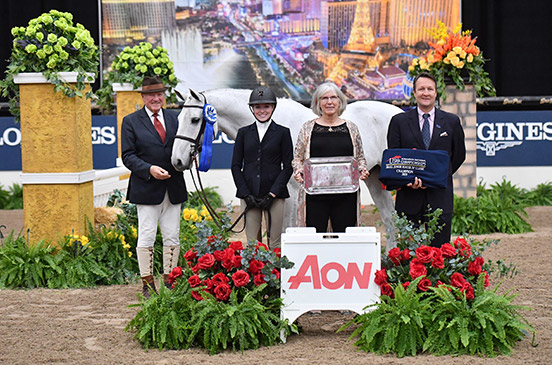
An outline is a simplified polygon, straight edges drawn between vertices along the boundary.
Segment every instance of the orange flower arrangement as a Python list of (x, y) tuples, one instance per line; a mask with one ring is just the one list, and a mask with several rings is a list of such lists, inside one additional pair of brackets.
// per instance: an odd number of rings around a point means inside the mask
[(460, 22), (454, 30), (448, 30), (444, 23), (438, 21), (437, 26), (429, 30), (434, 41), (428, 42), (430, 47), (425, 56), (414, 59), (408, 69), (409, 73), (413, 78), (422, 72), (427, 72), (431, 73), (435, 76), (437, 83), (437, 90), (440, 97), (445, 101), (445, 78), (450, 78), (460, 90), (465, 90), (465, 82), (473, 83), (477, 96), (496, 96), (496, 91), (487, 73), (483, 68), (485, 60), (479, 47), (475, 45), (477, 38), (472, 39), (471, 30), (461, 31), (462, 24)]

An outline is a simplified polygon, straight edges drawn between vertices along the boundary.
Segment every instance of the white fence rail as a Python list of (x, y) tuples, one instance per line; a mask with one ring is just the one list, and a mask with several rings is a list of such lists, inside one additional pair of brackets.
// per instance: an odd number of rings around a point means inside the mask
[(99, 207), (106, 206), (108, 200), (116, 188), (124, 194), (126, 194), (128, 183), (128, 176), (125, 178), (120, 178), (131, 173), (125, 166), (120, 166), (114, 168), (103, 170), (95, 170), (95, 177), (93, 185), (94, 187), (94, 207)]

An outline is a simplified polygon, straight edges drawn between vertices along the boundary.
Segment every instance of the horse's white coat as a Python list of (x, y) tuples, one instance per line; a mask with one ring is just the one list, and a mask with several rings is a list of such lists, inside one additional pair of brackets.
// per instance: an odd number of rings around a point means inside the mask
[[(403, 111), (399, 108), (383, 102), (373, 101), (359, 101), (349, 104), (341, 117), (355, 123), (358, 127), (362, 137), (364, 151), (367, 162), (368, 169), (372, 169), (370, 177), (364, 181), (377, 207), (389, 234), (392, 227), (391, 216), (394, 209), (394, 205), (390, 193), (382, 189), (378, 179), (382, 153), (387, 146), (386, 137), (388, 127), (391, 117)], [(204, 92), (207, 102), (216, 108), (218, 128), (231, 138), (235, 139), (238, 129), (255, 121), (247, 103), (251, 91), (236, 89), (217, 89)], [(310, 109), (297, 102), (290, 99), (279, 99), (273, 118), (275, 122), (290, 128), (294, 144), (297, 139), (300, 128), (304, 122), (317, 117)], [(183, 108), (179, 116), (179, 127), (178, 134), (194, 138), (199, 134), (200, 123), (191, 123), (192, 118), (201, 116), (201, 109), (195, 108)], [(189, 169), (191, 165), (190, 153), (191, 143), (181, 139), (175, 139), (171, 161), (177, 170)], [(298, 194), (300, 187), (292, 177), (289, 183), (289, 188), (291, 197), (287, 200), (284, 227), (295, 226), (297, 209)], [(190, 94), (184, 105), (202, 105), (204, 99), (194, 91), (190, 90)], [(388, 240), (387, 251), (393, 244)]]

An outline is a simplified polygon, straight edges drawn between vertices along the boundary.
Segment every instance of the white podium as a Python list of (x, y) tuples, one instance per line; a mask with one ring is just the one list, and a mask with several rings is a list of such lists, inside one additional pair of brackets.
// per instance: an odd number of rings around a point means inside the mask
[(345, 233), (316, 233), (315, 228), (287, 228), (281, 239), (282, 254), (295, 264), (292, 269), (282, 269), (281, 276), (281, 295), (284, 305), (281, 311), (281, 319), (288, 319), (291, 324), (302, 314), (311, 310), (349, 310), (359, 313), (363, 313), (363, 308), (370, 304), (379, 302), (380, 289), (374, 282), (375, 272), (381, 268), (381, 250), (380, 233), (376, 232), (375, 227), (348, 227)]

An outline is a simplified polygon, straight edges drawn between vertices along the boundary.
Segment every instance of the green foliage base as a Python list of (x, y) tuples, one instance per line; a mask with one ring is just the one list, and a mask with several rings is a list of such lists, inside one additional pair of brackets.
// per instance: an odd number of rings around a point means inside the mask
[(523, 338), (526, 331), (535, 331), (519, 312), (527, 307), (512, 305), (513, 295), (498, 295), (497, 289), (484, 291), (484, 278), (482, 274), (477, 283), (475, 299), (470, 301), (465, 298), (458, 289), (444, 285), (437, 288), (432, 288), (426, 293), (416, 293), (416, 287), (421, 277), (412, 282), (406, 291), (401, 284), (394, 289), (395, 299), (385, 296), (381, 297), (382, 302), (365, 308), (376, 307), (371, 311), (357, 316), (340, 329), (340, 331), (352, 325), (358, 326), (349, 339), (356, 339), (355, 345), (361, 350), (380, 354), (393, 353), (400, 357), (426, 352), (436, 355), (457, 355), (464, 354), (494, 357), (501, 354), (510, 355), (514, 344)]
[(146, 349), (154, 347), (161, 349), (185, 349), (193, 347), (205, 348), (211, 355), (229, 349), (242, 351), (277, 344), (280, 340), (280, 333), (282, 329), (287, 335), (291, 330), (286, 321), (282, 321), (279, 316), (281, 302), (279, 298), (269, 300), (263, 303), (257, 299), (259, 293), (265, 288), (266, 284), (260, 286), (251, 291), (239, 302), (237, 291), (233, 291), (228, 302), (222, 302), (218, 301), (208, 293), (204, 293), (205, 300), (197, 301), (190, 295), (191, 289), (188, 283), (184, 281), (178, 284), (176, 288), (171, 291), (163, 287), (157, 295), (153, 294), (150, 299), (134, 306), (141, 306), (141, 309), (126, 327), (127, 331), (131, 330), (136, 332), (135, 337)]

